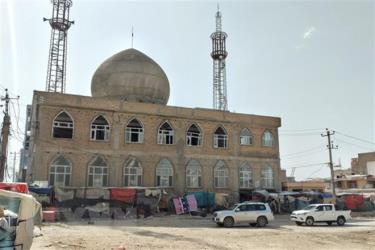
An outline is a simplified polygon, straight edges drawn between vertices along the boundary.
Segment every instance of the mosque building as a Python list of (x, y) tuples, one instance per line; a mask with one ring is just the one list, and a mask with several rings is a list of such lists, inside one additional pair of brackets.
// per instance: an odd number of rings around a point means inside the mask
[(31, 145), (32, 157), (28, 177), (34, 181), (48, 181), (50, 185), (84, 187), (99, 187), (112, 186), (131, 187), (138, 186), (170, 188), (180, 193), (198, 190), (229, 192), (259, 188), (271, 190), (279, 190), (283, 174), (280, 168), (278, 130), (281, 124), (281, 118), (242, 114), (210, 109), (173, 107), (166, 105), (169, 97), (169, 81), (162, 68), (148, 56), (135, 49), (127, 49), (107, 59), (97, 70), (92, 79), (91, 87), (92, 97), (39, 91), (35, 91), (33, 95)]
[[(138, 50), (131, 48), (120, 52), (110, 57), (100, 65), (92, 77), (91, 86), (92, 96), (85, 96), (54, 92), (34, 91), (31, 109), (30, 157), (26, 175), (29, 182), (44, 181), (54, 186), (73, 187), (161, 187), (177, 194), (193, 191), (202, 191), (243, 194), (259, 188), (274, 191), (281, 190), (281, 183), (285, 178), (285, 172), (280, 167), (278, 129), (281, 125), (281, 118), (236, 113), (217, 109), (176, 107), (167, 105), (170, 92), (170, 86), (167, 76), (161, 67), (152, 59)], [(221, 39), (225, 39), (226, 34), (218, 30), (211, 38), (219, 40), (218, 52), (227, 55)], [(220, 71), (225, 64), (219, 61), (216, 68)], [(226, 58), (213, 53), (213, 58), (221, 60)], [(218, 100), (222, 99), (222, 92), (218, 92)]]

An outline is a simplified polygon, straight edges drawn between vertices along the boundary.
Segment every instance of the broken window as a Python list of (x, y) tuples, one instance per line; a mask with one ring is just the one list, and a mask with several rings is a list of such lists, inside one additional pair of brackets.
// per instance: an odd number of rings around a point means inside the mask
[(60, 155), (53, 161), (50, 167), (49, 176), (49, 185), (54, 186), (69, 186), (70, 184), (71, 168), (71, 164), (64, 156)]
[(106, 162), (102, 156), (96, 156), (91, 162), (89, 165), (88, 182), (88, 186), (91, 187), (103, 187), (108, 186), (108, 167)]
[(240, 188), (251, 188), (252, 186), (252, 170), (250, 166), (246, 163), (242, 164), (239, 170), (240, 186)]
[(106, 119), (101, 115), (97, 117), (96, 118), (92, 123), (91, 126), (91, 140), (100, 141), (108, 141), (109, 139), (110, 131), (110, 127)]
[(189, 146), (200, 146), (201, 144), (201, 132), (198, 126), (194, 124), (192, 124), (189, 128), (186, 135), (186, 144)]
[(161, 187), (171, 187), (173, 182), (173, 169), (172, 165), (169, 160), (165, 159), (162, 159), (159, 163), (156, 168), (156, 186)]
[(158, 133), (158, 144), (166, 144), (168, 145), (173, 144), (174, 134), (174, 132), (172, 128), (168, 122), (164, 122), (159, 128)]
[(216, 165), (214, 169), (214, 187), (217, 188), (226, 188), (228, 185), (229, 174), (229, 170), (228, 169), (223, 161), (219, 161)]
[(142, 177), (143, 171), (138, 160), (133, 158), (134, 159), (130, 159), (126, 164), (124, 168), (124, 185), (127, 187), (133, 187), (142, 186)]
[(274, 140), (273, 135), (270, 131), (266, 130), (263, 134), (262, 139), (262, 145), (266, 147), (273, 147), (274, 145)]
[(53, 137), (56, 138), (69, 138), (71, 139), (73, 135), (73, 130), (74, 128), (73, 121), (69, 114), (65, 112), (62, 112), (54, 119), (53, 124)]
[(190, 160), (187, 166), (186, 171), (186, 186), (192, 188), (197, 188), (201, 187), (201, 167), (198, 161), (194, 160)]
[(128, 143), (143, 143), (144, 137), (144, 131), (143, 127), (140, 122), (136, 119), (132, 119), (128, 124), (125, 130), (125, 142)]
[(246, 128), (242, 129), (242, 130), (240, 134), (240, 145), (252, 145), (253, 141), (252, 135), (249, 129)]
[(214, 148), (227, 148), (227, 139), (228, 137), (225, 131), (222, 127), (218, 127), (215, 132), (214, 135)]

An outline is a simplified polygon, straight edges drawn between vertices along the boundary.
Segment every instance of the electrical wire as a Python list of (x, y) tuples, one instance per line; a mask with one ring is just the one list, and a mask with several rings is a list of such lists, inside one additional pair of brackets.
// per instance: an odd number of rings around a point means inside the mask
[(364, 142), (364, 143), (368, 143), (374, 145), (375, 145), (375, 142), (368, 141), (354, 136), (348, 135), (338, 131), (335, 131), (336, 133), (352, 139), (353, 139)]
[(292, 155), (297, 155), (305, 153), (310, 152), (323, 147), (322, 145), (318, 145), (320, 146), (313, 147), (305, 150), (292, 153), (287, 154), (280, 156), (280, 157), (284, 158), (282, 157), (286, 157)]
[(339, 139), (335, 137), (335, 140), (340, 142), (343, 143), (353, 146), (355, 146), (362, 149), (369, 150), (374, 150), (374, 149), (369, 147), (365, 147), (355, 144), (345, 141), (341, 139)]
[(324, 164), (325, 165), (329, 163), (324, 162), (323, 163), (319, 163), (309, 164), (304, 165), (290, 166), (285, 169), (302, 168), (315, 166), (319, 166)]

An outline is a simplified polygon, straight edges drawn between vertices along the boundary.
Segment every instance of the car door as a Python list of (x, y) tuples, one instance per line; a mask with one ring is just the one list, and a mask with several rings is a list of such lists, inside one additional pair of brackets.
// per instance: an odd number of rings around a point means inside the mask
[(325, 221), (325, 216), (324, 205), (319, 205), (321, 206), (317, 206), (316, 210), (314, 212), (313, 216), (315, 221)]
[(239, 205), (235, 210), (235, 219), (236, 223), (238, 223), (245, 222), (247, 219), (247, 213), (248, 213), (247, 209), (247, 205), (243, 204), (244, 205)]
[(247, 207), (248, 212), (247, 215), (247, 222), (255, 222), (257, 218), (257, 213), (258, 211), (256, 209), (256, 205), (254, 204), (248, 204)]
[(335, 220), (334, 215), (334, 213), (332, 205), (325, 205), (324, 208), (325, 208), (324, 211), (325, 209), (324, 217), (325, 221), (331, 221)]

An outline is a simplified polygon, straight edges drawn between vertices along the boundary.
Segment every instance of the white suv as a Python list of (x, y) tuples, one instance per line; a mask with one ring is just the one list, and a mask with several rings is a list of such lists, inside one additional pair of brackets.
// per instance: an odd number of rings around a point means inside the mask
[(235, 204), (227, 210), (223, 210), (215, 212), (213, 216), (213, 220), (219, 226), (231, 227), (236, 224), (248, 223), (252, 226), (264, 227), (271, 221), (275, 218), (268, 204), (264, 203), (256, 202), (245, 202), (243, 203)]

